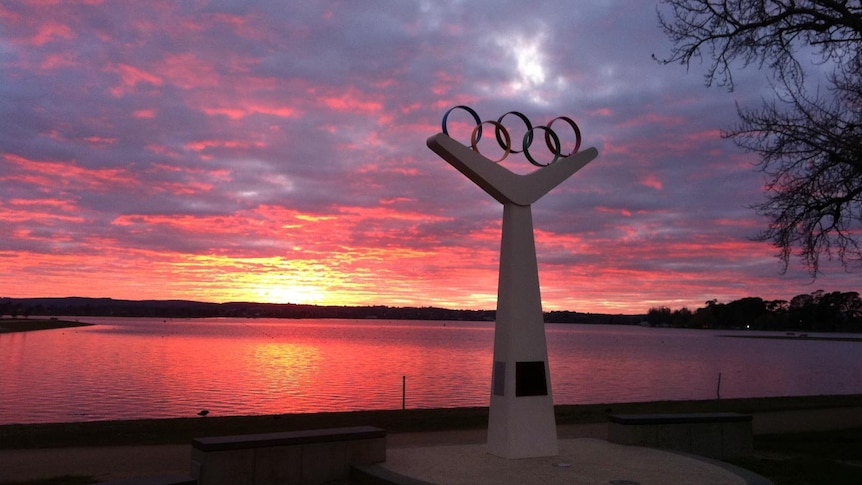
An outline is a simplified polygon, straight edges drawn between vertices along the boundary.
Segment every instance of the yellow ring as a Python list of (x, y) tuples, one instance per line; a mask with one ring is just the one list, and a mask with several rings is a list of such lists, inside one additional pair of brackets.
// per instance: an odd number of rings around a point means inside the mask
[(491, 120), (487, 120), (482, 122), (474, 127), (471, 136), (471, 148), (477, 153), (483, 156), (477, 146), (478, 140), (478, 134), (482, 125), (487, 123), (492, 125), (501, 131), (505, 139), (504, 155), (500, 159), (493, 161), (496, 163), (503, 161), (511, 152), (511, 138), (505, 127), (499, 122)]

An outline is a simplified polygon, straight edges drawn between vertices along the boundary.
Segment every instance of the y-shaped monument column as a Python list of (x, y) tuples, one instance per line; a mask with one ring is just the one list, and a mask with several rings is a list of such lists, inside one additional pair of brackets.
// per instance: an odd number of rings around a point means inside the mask
[(531, 205), (598, 155), (597, 149), (591, 148), (574, 154), (526, 175), (518, 175), (454, 140), (445, 134), (440, 133), (427, 139), (428, 147), (504, 205), (492, 376), (492, 389), (489, 414), (487, 449), (489, 453), (506, 458), (523, 458), (558, 455), (558, 448), (554, 411), (532, 222)]

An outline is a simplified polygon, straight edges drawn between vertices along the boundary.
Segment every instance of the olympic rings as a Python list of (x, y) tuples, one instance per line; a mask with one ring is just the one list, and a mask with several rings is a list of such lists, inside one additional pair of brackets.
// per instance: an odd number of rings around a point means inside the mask
[[(541, 167), (549, 165), (559, 160), (577, 153), (581, 144), (581, 133), (577, 124), (570, 118), (566, 116), (560, 116), (550, 121), (547, 125), (533, 126), (530, 120), (522, 113), (515, 111), (506, 112), (495, 121), (491, 120), (482, 121), (476, 111), (465, 105), (458, 105), (445, 112), (442, 121), (442, 130), (444, 134), (449, 135), (447, 126), (449, 115), (456, 109), (464, 110), (472, 117), (475, 124), (471, 134), (470, 146), (476, 152), (481, 154), (478, 147), (478, 142), (482, 139), (483, 125), (488, 124), (494, 126), (494, 132), (497, 143), (504, 152), (501, 158), (495, 161), (500, 162), (508, 157), (510, 153), (523, 153), (525, 157), (531, 164)], [(521, 143), (521, 150), (513, 149), (511, 137), (503, 122), (507, 115), (517, 116), (524, 123), (526, 130)], [(534, 139), (534, 130), (544, 130), (545, 145), (554, 157), (549, 163), (542, 163), (536, 160), (529, 151)], [(575, 147), (567, 154), (563, 153), (560, 139), (556, 132), (552, 129), (552, 125), (559, 120), (568, 124), (574, 133), (575, 139)]]

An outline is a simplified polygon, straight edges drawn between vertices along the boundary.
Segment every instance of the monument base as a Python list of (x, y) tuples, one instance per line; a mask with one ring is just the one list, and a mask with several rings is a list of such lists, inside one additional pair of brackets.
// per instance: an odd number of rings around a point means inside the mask
[(487, 447), (487, 452), (493, 455), (510, 459), (556, 456), (559, 452), (553, 404), (550, 396), (530, 396), (524, 397), (492, 396), (490, 402)]

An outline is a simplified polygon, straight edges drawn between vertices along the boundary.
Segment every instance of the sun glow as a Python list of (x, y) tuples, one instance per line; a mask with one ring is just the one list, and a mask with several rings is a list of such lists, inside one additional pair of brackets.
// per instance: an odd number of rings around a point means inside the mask
[(318, 304), (324, 302), (325, 298), (325, 292), (319, 287), (312, 285), (296, 285), (286, 282), (282, 285), (261, 286), (253, 291), (256, 295), (254, 301), (260, 301), (274, 303)]
[(281, 257), (255, 258), (237, 258), (211, 255), (209, 256), (196, 256), (175, 264), (171, 271), (175, 278), (182, 279), (185, 274), (193, 273), (200, 277), (203, 273), (212, 284), (212, 288), (203, 289), (198, 297), (208, 301), (249, 301), (270, 303), (321, 304), (337, 304), (337, 292), (332, 289), (333, 282), (341, 280), (345, 277), (316, 260), (289, 259)]

